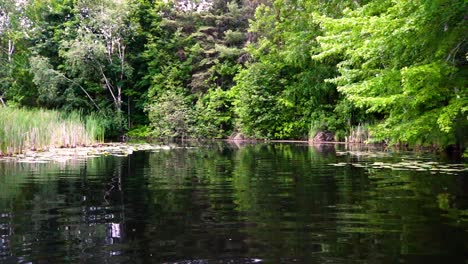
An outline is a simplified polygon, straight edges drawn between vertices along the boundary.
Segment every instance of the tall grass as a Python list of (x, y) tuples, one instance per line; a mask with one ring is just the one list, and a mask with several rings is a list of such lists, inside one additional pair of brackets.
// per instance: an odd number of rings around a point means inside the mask
[(38, 150), (45, 149), (49, 147), (75, 147), (81, 145), (90, 145), (104, 140), (104, 128), (102, 128), (100, 119), (95, 115), (84, 117), (80, 113), (75, 112), (64, 114), (54, 110), (32, 109), (23, 109), (4, 107), (0, 107), (0, 155), (18, 154), (28, 150)]
[(369, 124), (358, 124), (358, 126), (355, 126), (351, 127), (348, 137), (346, 138), (346, 142), (351, 143), (369, 143), (373, 142), (373, 141), (370, 135), (369, 128)]

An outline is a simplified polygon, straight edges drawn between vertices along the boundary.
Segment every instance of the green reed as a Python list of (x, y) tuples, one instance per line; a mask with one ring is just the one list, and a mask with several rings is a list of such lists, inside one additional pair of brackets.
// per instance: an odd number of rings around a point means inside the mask
[(369, 129), (369, 124), (365, 123), (366, 124), (358, 124), (358, 126), (355, 126), (351, 127), (348, 137), (346, 139), (347, 142), (352, 143), (372, 143), (373, 141)]
[(8, 155), (21, 153), (27, 150), (43, 150), (52, 147), (73, 147), (98, 143), (104, 141), (104, 129), (102, 126), (102, 119), (95, 115), (85, 116), (78, 112), (73, 112), (64, 114), (54, 110), (12, 108), (8, 107), (0, 107), (0, 155)]

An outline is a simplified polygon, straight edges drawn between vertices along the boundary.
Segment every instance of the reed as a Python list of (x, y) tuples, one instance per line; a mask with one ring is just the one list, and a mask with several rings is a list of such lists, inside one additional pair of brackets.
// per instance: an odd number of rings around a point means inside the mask
[(346, 138), (346, 142), (351, 143), (370, 143), (374, 142), (369, 131), (369, 124), (365, 123), (366, 124), (358, 124), (358, 126), (355, 126), (351, 127), (348, 137)]
[(78, 112), (73, 112), (65, 114), (55, 110), (31, 109), (27, 109), (4, 107), (0, 107), (0, 155), (9, 155), (18, 154), (28, 150), (43, 150), (52, 147), (74, 147), (82, 145), (89, 145), (104, 141), (104, 129), (102, 126), (102, 119), (95, 115), (85, 116)]

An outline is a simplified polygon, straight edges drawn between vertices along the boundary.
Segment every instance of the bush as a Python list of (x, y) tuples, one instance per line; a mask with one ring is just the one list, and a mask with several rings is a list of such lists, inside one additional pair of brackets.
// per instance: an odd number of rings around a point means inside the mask
[(196, 105), (196, 113), (197, 121), (194, 127), (194, 131), (197, 137), (210, 138), (221, 138), (226, 137), (232, 133), (233, 127), (233, 116), (231, 103), (233, 102), (229, 92), (224, 91), (219, 88), (208, 91), (206, 95), (199, 100)]
[(161, 96), (157, 97), (147, 109), (151, 126), (153, 129), (152, 136), (159, 138), (169, 137), (170, 138), (186, 138), (192, 131), (191, 120), (194, 120), (194, 114), (186, 97), (180, 93), (170, 90), (164, 92)]
[(151, 127), (147, 126), (137, 126), (128, 132), (127, 135), (131, 138), (146, 138), (150, 137), (152, 131)]

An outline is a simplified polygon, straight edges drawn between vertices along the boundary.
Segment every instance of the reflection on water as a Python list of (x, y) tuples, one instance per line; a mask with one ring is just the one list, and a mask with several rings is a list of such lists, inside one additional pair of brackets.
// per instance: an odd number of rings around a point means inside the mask
[[(349, 149), (343, 145), (265, 144), (234, 145), (221, 143), (149, 152), (137, 152), (127, 157), (101, 157), (64, 163), (31, 164), (6, 162), (0, 164), (0, 262), (11, 263), (74, 263), (78, 262), (97, 263), (415, 263), (464, 263), (468, 256), (468, 179), (465, 165), (438, 157), (420, 154), (383, 152), (378, 149)], [(407, 170), (391, 169), (406, 164)], [(408, 167), (420, 164), (415, 170)]]

